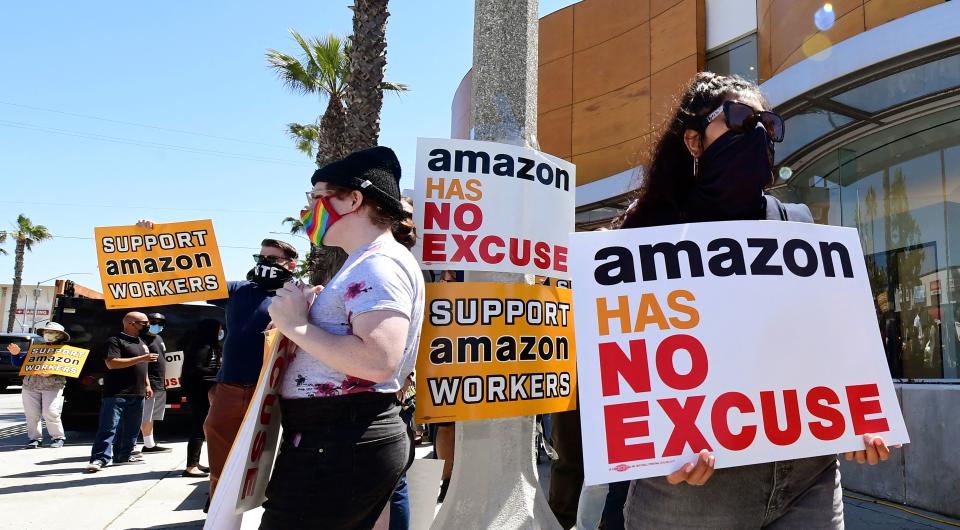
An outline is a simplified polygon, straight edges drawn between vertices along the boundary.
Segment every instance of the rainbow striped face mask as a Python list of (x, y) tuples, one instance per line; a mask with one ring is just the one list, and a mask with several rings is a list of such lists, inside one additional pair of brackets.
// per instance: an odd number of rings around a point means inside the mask
[(326, 197), (320, 197), (314, 202), (313, 206), (309, 206), (301, 211), (300, 219), (306, 234), (314, 246), (322, 246), (323, 238), (329, 227), (342, 217), (331, 206)]

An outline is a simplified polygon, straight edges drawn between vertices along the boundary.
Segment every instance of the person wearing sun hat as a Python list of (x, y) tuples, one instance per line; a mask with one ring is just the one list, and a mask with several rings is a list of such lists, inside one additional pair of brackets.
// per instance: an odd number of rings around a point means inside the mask
[[(66, 382), (65, 376), (40, 374), (24, 376), (21, 393), (29, 441), (25, 448), (34, 449), (42, 446), (43, 436), (41, 428), (41, 417), (44, 421), (48, 432), (52, 440), (49, 447), (54, 448), (64, 447), (66, 437), (61, 418), (63, 403), (63, 392)], [(50, 322), (36, 329), (37, 333), (44, 337), (44, 341), (50, 345), (60, 345), (70, 340), (70, 336), (61, 324), (54, 322)], [(10, 344), (6, 347), (11, 354), (15, 366), (21, 366), (28, 352), (22, 350), (15, 344)]]
[(341, 246), (349, 256), (340, 270), (323, 288), (304, 288), (290, 282), (278, 291), (269, 312), (278, 330), (298, 346), (280, 384), (283, 438), (266, 494), (261, 529), (301, 527), (372, 529), (413, 457), (412, 434), (400, 416), (396, 395), (414, 368), (423, 314), (425, 290), (421, 269), (409, 249), (415, 238), (412, 218), (404, 209), (399, 191), (400, 165), (393, 151), (383, 146), (359, 151), (317, 170), (311, 178), (310, 204), (300, 217), (314, 245)]

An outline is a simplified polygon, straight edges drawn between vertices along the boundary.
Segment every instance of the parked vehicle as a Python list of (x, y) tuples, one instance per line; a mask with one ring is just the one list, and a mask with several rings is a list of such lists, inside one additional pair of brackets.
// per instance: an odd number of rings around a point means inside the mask
[(22, 384), (22, 379), (19, 375), (19, 368), (13, 365), (11, 355), (7, 349), (8, 344), (15, 344), (20, 347), (22, 351), (26, 351), (34, 344), (40, 344), (45, 343), (44, 339), (40, 336), (32, 333), (2, 333), (0, 336), (0, 390), (4, 390), (9, 386)]
[[(107, 369), (104, 363), (105, 343), (108, 338), (119, 331), (123, 316), (133, 309), (106, 310), (103, 300), (80, 298), (58, 297), (53, 320), (62, 324), (71, 336), (70, 345), (91, 351), (78, 379), (69, 378), (64, 392), (65, 400), (63, 418), (68, 427), (96, 420), (99, 411), (103, 376)], [(198, 322), (206, 317), (224, 321), (223, 308), (204, 304), (177, 304), (138, 309), (148, 313), (160, 312), (167, 319), (162, 334), (168, 352), (182, 351)], [(189, 403), (181, 389), (167, 389), (167, 414), (174, 417), (187, 414)]]

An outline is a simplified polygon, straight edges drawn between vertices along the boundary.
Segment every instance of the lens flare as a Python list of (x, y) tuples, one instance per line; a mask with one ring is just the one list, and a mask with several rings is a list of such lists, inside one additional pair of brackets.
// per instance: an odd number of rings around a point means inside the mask
[(834, 12), (832, 4), (827, 3), (817, 10), (814, 16), (814, 22), (816, 27), (821, 31), (826, 31), (833, 27), (836, 16)]
[(793, 170), (787, 166), (782, 166), (779, 171), (779, 178), (784, 181), (789, 180), (793, 173)]

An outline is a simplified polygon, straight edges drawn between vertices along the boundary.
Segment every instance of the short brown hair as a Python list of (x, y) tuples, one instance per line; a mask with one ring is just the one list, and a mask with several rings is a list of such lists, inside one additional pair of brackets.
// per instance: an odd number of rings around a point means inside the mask
[(273, 239), (264, 239), (261, 243), (262, 248), (263, 247), (275, 248), (282, 251), (285, 257), (292, 260), (298, 259), (299, 255), (295, 248), (291, 245), (285, 242)]

